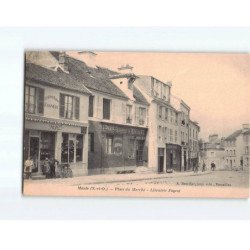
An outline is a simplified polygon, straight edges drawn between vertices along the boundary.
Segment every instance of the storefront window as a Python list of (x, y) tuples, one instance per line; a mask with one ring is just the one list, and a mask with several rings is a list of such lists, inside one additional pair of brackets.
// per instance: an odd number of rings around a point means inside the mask
[(109, 154), (113, 154), (113, 150), (114, 152), (113, 147), (113, 136), (111, 135), (107, 135), (106, 140), (106, 153)]
[(77, 135), (76, 138), (76, 162), (81, 161), (82, 161), (83, 145), (83, 136), (81, 135)]
[(135, 139), (130, 139), (129, 142), (129, 146), (128, 157), (131, 159), (135, 159)]
[(51, 158), (53, 156), (54, 158), (55, 148), (55, 134), (50, 132), (41, 132), (40, 156), (40, 160), (45, 160), (45, 158)]

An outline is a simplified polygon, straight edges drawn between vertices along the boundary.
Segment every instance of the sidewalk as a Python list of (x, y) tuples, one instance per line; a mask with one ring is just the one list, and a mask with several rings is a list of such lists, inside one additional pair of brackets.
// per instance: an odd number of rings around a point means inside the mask
[(50, 184), (56, 184), (60, 185), (61, 184), (63, 185), (68, 184), (74, 186), (80, 185), (97, 184), (115, 183), (118, 182), (129, 182), (133, 181), (150, 180), (159, 179), (172, 178), (181, 177), (196, 176), (207, 175), (213, 173), (210, 171), (203, 172), (199, 171), (198, 173), (194, 173), (190, 171), (188, 172), (184, 172), (162, 173), (142, 173), (120, 174), (116, 174), (98, 175), (84, 176), (62, 179), (61, 178), (55, 179), (33, 180), (25, 180), (26, 183), (39, 184), (43, 183)]

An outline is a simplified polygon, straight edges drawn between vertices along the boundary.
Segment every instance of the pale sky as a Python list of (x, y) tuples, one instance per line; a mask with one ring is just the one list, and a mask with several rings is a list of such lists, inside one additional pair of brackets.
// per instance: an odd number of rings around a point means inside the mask
[(243, 123), (250, 123), (250, 54), (244, 54), (194, 53), (166, 53), (122, 52), (96, 52), (96, 65), (103, 66), (115, 70), (122, 65), (128, 64), (134, 67), (133, 73), (143, 75), (151, 75), (164, 82), (172, 81), (172, 94), (184, 100), (191, 107), (191, 119), (197, 121), (201, 127), (200, 138), (207, 139), (208, 135), (212, 133), (217, 133), (221, 136), (227, 136), (236, 130), (241, 128)]

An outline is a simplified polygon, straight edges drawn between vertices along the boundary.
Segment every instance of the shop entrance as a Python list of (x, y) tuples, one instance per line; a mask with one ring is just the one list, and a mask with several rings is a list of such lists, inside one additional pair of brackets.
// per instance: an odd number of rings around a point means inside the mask
[(184, 154), (184, 171), (188, 170), (187, 169), (187, 154), (185, 149)]
[(158, 148), (158, 172), (161, 173), (163, 172), (164, 168), (164, 148)]
[(142, 166), (143, 164), (143, 152), (144, 144), (144, 140), (137, 140), (136, 143), (136, 165), (138, 166)]
[(30, 157), (33, 161), (34, 165), (32, 172), (37, 172), (38, 170), (38, 165), (39, 149), (39, 137), (30, 137)]

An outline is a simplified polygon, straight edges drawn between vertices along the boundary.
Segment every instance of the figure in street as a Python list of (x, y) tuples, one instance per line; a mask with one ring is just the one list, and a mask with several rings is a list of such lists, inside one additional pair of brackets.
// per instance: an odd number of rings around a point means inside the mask
[(51, 178), (55, 178), (56, 177), (55, 170), (58, 163), (59, 165), (59, 161), (54, 158), (54, 156), (52, 156), (49, 162), (50, 168), (50, 176)]
[(211, 165), (211, 170), (214, 171), (215, 171), (216, 166), (214, 162), (212, 162)]
[(202, 168), (202, 172), (205, 172), (206, 170), (206, 165), (204, 161), (203, 160)]

